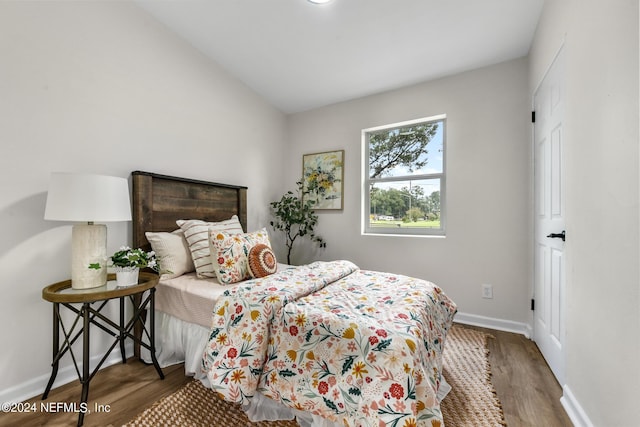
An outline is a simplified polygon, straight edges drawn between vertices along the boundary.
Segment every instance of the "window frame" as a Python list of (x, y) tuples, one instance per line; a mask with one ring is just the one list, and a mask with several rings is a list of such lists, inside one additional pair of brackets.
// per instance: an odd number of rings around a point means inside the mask
[[(446, 114), (432, 116), (369, 128), (361, 130), (362, 146), (362, 198), (361, 235), (380, 235), (387, 236), (391, 235), (419, 237), (444, 237), (446, 233), (446, 190), (447, 136)], [(434, 122), (442, 122), (442, 172), (413, 175), (408, 175), (378, 178), (370, 179), (369, 156), (369, 147), (370, 133), (396, 129), (408, 126)], [(369, 223), (371, 208), (370, 186), (375, 183), (384, 182), (415, 181), (427, 179), (440, 179), (440, 228), (400, 227), (371, 227)]]

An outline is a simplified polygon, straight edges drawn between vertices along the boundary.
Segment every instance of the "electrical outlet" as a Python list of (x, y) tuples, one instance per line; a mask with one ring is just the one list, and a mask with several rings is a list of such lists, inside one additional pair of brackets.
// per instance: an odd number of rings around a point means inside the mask
[(490, 284), (482, 284), (482, 298), (488, 299), (492, 299), (493, 297), (493, 286)]

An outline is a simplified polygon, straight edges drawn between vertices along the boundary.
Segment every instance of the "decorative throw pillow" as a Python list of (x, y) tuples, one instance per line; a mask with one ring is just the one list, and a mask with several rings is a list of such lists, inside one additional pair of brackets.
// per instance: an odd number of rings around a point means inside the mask
[(248, 259), (249, 272), (253, 278), (259, 278), (267, 276), (276, 272), (277, 270), (277, 263), (275, 255), (271, 248), (264, 244), (257, 244), (250, 249)]
[(195, 270), (188, 244), (185, 238), (182, 230), (179, 229), (172, 232), (146, 232), (145, 235), (157, 257), (160, 267), (160, 272), (161, 278), (165, 279), (174, 278)]
[(248, 256), (251, 248), (258, 244), (262, 244), (270, 246), (267, 230), (264, 228), (255, 232), (244, 234), (237, 234), (233, 235), (223, 232), (210, 231), (210, 245), (211, 255), (215, 263), (215, 272), (219, 282), (222, 284), (228, 284), (240, 282), (251, 278), (248, 262)]
[(199, 220), (179, 220), (176, 222), (183, 232), (188, 243), (195, 268), (198, 278), (216, 278), (211, 258), (211, 252), (209, 246), (209, 231), (210, 229), (216, 232), (225, 232), (229, 234), (240, 234), (244, 232), (237, 216), (235, 214), (231, 219), (218, 222), (207, 222)]

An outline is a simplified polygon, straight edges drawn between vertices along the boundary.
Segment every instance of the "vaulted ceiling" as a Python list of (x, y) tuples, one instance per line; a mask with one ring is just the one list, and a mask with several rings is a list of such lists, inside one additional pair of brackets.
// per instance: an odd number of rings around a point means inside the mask
[(238, 78), (283, 112), (294, 113), (438, 78), (520, 57), (527, 56), (544, 0), (334, 0), (318, 6), (306, 0), (135, 0), (138, 5)]

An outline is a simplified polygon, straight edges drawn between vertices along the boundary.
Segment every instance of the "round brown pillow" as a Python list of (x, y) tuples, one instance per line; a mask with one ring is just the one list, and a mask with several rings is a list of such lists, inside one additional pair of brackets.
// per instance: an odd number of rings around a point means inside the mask
[(259, 278), (267, 276), (276, 272), (277, 268), (277, 263), (275, 255), (269, 246), (265, 244), (257, 244), (250, 249), (248, 259), (249, 269), (252, 277)]

